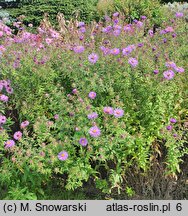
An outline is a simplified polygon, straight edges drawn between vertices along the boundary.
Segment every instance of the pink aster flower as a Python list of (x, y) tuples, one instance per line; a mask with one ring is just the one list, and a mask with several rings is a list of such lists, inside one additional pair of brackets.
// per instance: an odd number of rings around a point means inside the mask
[(73, 49), (75, 53), (80, 53), (84, 52), (85, 49), (84, 46), (77, 46), (73, 48)]
[(105, 111), (103, 112), (110, 115), (114, 115), (113, 114), (114, 111), (112, 107), (104, 107), (103, 111)]
[(0, 95), (0, 101), (7, 102), (9, 98), (7, 97), (9, 96), (4, 95)]
[(29, 125), (29, 121), (25, 120), (27, 121), (23, 121), (21, 124), (21, 128), (24, 128), (28, 126)]
[(135, 58), (130, 58), (129, 57), (128, 62), (132, 67), (136, 67), (138, 64), (138, 60)]
[(166, 33), (173, 32), (175, 30), (170, 26), (169, 26), (165, 28)]
[(53, 41), (54, 40), (50, 38), (46, 38), (45, 40), (48, 45), (50, 45)]
[(99, 128), (96, 126), (92, 127), (89, 129), (89, 132), (90, 136), (95, 137), (96, 137), (100, 136), (101, 132)]
[(4, 36), (3, 35), (3, 31), (0, 31), (0, 37)]
[(7, 119), (5, 116), (0, 115), (0, 125), (3, 124), (5, 124)]
[(175, 14), (176, 18), (180, 18), (184, 16), (184, 14), (180, 12), (178, 12)]
[(59, 115), (57, 114), (55, 114), (54, 117), (55, 120), (59, 119)]
[(14, 93), (13, 92), (13, 88), (9, 87), (6, 87), (6, 92), (10, 94)]
[(10, 148), (14, 146), (15, 145), (15, 141), (13, 140), (9, 140), (5, 142), (5, 148)]
[(89, 55), (88, 58), (89, 62), (93, 64), (94, 64), (98, 61), (99, 57), (96, 53), (93, 53)]
[(89, 98), (94, 99), (96, 98), (96, 92), (93, 92), (93, 91), (89, 93), (88, 96)]
[(82, 146), (86, 146), (88, 143), (88, 142), (86, 138), (80, 138), (79, 142)]
[(14, 136), (13, 136), (15, 140), (20, 140), (22, 137), (22, 132), (20, 131), (18, 131), (14, 133)]
[(61, 151), (58, 155), (59, 160), (63, 161), (67, 160), (68, 156), (68, 153), (65, 151)]
[(184, 68), (180, 67), (174, 67), (174, 70), (179, 73), (183, 73), (185, 71)]
[(174, 72), (171, 70), (166, 70), (168, 71), (164, 71), (163, 74), (164, 78), (168, 80), (169, 80), (173, 79), (174, 75)]
[(121, 109), (115, 109), (113, 113), (115, 117), (117, 117), (118, 118), (123, 116), (124, 115), (124, 111)]

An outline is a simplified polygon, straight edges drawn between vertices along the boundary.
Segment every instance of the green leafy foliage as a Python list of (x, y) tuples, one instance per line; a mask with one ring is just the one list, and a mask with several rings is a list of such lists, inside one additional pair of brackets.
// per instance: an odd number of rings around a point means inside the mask
[(31, 1), (21, 2), (19, 8), (13, 8), (8, 10), (11, 16), (15, 18), (20, 17), (18, 16), (23, 15), (25, 16), (23, 20), (25, 24), (27, 24), (31, 23), (35, 26), (38, 26), (42, 20), (45, 12), (49, 14), (50, 21), (51, 21), (53, 25), (57, 25), (57, 22), (56, 17), (58, 13), (59, 12), (64, 14), (65, 18), (69, 20), (73, 17), (79, 16), (78, 17), (78, 18), (84, 21), (89, 22), (93, 20), (98, 20), (99, 18), (96, 8), (97, 0), (86, 0), (88, 1), (81, 0), (77, 1), (71, 0), (38, 0), (40, 1), (35, 1), (31, 2)]

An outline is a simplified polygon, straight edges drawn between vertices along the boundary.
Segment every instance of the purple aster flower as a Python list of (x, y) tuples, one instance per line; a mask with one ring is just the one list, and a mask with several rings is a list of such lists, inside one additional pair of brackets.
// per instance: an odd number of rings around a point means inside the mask
[(96, 53), (93, 53), (89, 55), (88, 58), (89, 62), (93, 64), (95, 64), (97, 62), (99, 57), (98, 56)]
[(129, 46), (127, 47), (122, 49), (122, 53), (125, 57), (126, 54), (126, 56), (130, 54), (132, 51), (133, 50), (131, 46)]
[(3, 124), (5, 124), (7, 119), (5, 116), (0, 115), (0, 125)]
[(103, 112), (104, 110), (104, 113), (111, 115), (113, 115), (114, 111), (112, 107), (104, 107)]
[(181, 12), (178, 12), (175, 14), (176, 18), (180, 18), (184, 16), (185, 15)]
[(175, 75), (173, 71), (171, 70), (166, 70), (168, 71), (164, 71), (163, 74), (164, 78), (168, 80), (169, 80), (173, 79), (174, 75)]
[(113, 113), (115, 117), (118, 117), (116, 118), (121, 117), (124, 115), (124, 111), (121, 109), (115, 109)]
[(14, 136), (13, 136), (15, 140), (20, 140), (22, 137), (22, 132), (20, 131), (18, 131), (14, 133)]
[(167, 68), (175, 68), (176, 66), (176, 64), (174, 62), (170, 61), (168, 62), (166, 62), (165, 65)]
[(150, 29), (148, 32), (149, 36), (152, 37), (154, 36), (154, 34), (153, 30)]
[(118, 24), (119, 22), (119, 20), (118, 19), (114, 19), (113, 22), (114, 24)]
[(77, 89), (73, 89), (72, 92), (73, 94), (77, 94), (78, 92), (78, 90)]
[(178, 35), (175, 33), (173, 33), (172, 36), (174, 38)]
[(171, 126), (173, 125), (168, 125), (167, 127), (166, 125), (166, 129), (170, 131), (170, 129), (171, 131), (173, 127)]
[(138, 64), (138, 60), (135, 58), (130, 58), (129, 57), (128, 62), (132, 67), (136, 67)]
[(166, 34), (167, 33), (164, 29), (160, 31), (160, 34)]
[(1, 96), (0, 94), (0, 101), (7, 102), (9, 98), (8, 97), (8, 96), (2, 94)]
[(159, 69), (158, 71), (157, 69), (153, 71), (154, 74), (158, 74), (159, 73)]
[(100, 47), (100, 48), (102, 51), (104, 55), (106, 55), (110, 54), (110, 49), (103, 46)]
[(176, 119), (172, 118), (170, 120), (171, 123), (176, 123), (178, 121)]
[(113, 55), (118, 55), (120, 53), (120, 49), (118, 48), (114, 48), (110, 50), (110, 53)]
[(104, 18), (106, 22), (112, 21), (111, 20), (111, 18), (109, 16), (105, 15)]
[(77, 53), (81, 53), (85, 50), (84, 46), (77, 46), (73, 48), (74, 52)]
[(9, 140), (5, 142), (5, 148), (10, 148), (14, 146), (15, 145), (15, 141), (13, 140)]
[(88, 140), (85, 138), (80, 138), (79, 142), (82, 146), (86, 146), (88, 144)]
[(179, 135), (177, 134), (173, 134), (174, 137), (177, 137)]
[(132, 30), (131, 25), (127, 25), (125, 26), (124, 27), (124, 31), (126, 32), (130, 32)]
[(102, 32), (106, 33), (110, 33), (112, 31), (113, 27), (111, 26), (107, 26), (107, 27), (102, 29)]
[(78, 27), (82, 27), (86, 25), (85, 24), (84, 22), (79, 22), (78, 25)]
[(142, 21), (143, 20), (147, 19), (147, 17), (145, 16), (141, 16)]
[(58, 155), (59, 160), (63, 161), (67, 160), (68, 156), (68, 153), (65, 151), (61, 151)]
[(101, 132), (99, 128), (96, 126), (92, 127), (89, 129), (89, 132), (90, 136), (95, 137), (96, 137), (100, 136)]
[(117, 29), (113, 31), (113, 35), (117, 37), (120, 35), (121, 31), (122, 30)]
[(78, 30), (82, 33), (85, 33), (86, 32), (86, 28), (84, 27), (82, 27)]
[(167, 41), (166, 37), (165, 39), (164, 37), (163, 42), (166, 43)]
[(99, 116), (98, 115), (96, 112), (92, 112), (94, 113), (88, 114), (87, 118), (88, 116), (88, 119), (95, 119)]
[(114, 30), (121, 30), (122, 28), (123, 27), (119, 25), (115, 25), (113, 26)]
[(23, 121), (21, 124), (21, 128), (24, 128), (28, 126), (29, 125), (29, 121), (25, 120), (27, 121)]
[(142, 43), (140, 43), (136, 46), (141, 47), (143, 47), (144, 44)]
[(136, 25), (139, 29), (140, 28), (143, 26), (143, 22), (139, 21), (136, 23)]
[(89, 98), (94, 99), (95, 99), (96, 95), (96, 92), (93, 92), (93, 91), (89, 93), (88, 96)]
[(174, 70), (179, 73), (183, 73), (184, 72), (184, 68), (180, 67), (174, 67)]
[(113, 15), (113, 17), (118, 17), (119, 16), (119, 12), (115, 12)]

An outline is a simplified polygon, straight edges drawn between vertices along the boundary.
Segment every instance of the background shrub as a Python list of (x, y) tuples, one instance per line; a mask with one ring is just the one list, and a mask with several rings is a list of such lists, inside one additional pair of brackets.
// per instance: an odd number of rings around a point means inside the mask
[(133, 1), (129, 0), (123, 1), (125, 0), (99, 0), (97, 6), (97, 8), (100, 14), (110, 14), (116, 11), (123, 13), (123, 14), (128, 21), (131, 21), (135, 19), (138, 19), (143, 15), (147, 16), (150, 19), (155, 23), (159, 24), (160, 23), (163, 21), (163, 18), (159, 0), (151, 0), (153, 1), (147, 0), (137, 0)]
[(13, 8), (8, 10), (12, 17), (16, 18), (21, 15), (25, 15), (25, 17), (23, 20), (25, 24), (31, 23), (35, 26), (38, 26), (43, 18), (44, 13), (48, 13), (49, 15), (50, 20), (53, 25), (57, 24), (56, 17), (57, 13), (60, 12), (64, 14), (65, 18), (69, 20), (77, 15), (78, 15), (78, 19), (80, 19), (84, 21), (89, 22), (93, 20), (98, 20), (99, 18), (96, 8), (97, 0), (86, 0), (88, 1), (80, 0), (76, 1), (72, 0), (40, 0), (36, 1), (22, 1), (20, 2), (20, 6), (17, 8)]

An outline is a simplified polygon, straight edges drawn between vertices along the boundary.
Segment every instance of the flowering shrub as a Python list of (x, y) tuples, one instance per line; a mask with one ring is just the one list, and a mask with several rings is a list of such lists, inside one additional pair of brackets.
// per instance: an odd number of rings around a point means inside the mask
[(117, 13), (103, 23), (94, 23), (89, 27), (83, 22), (72, 22), (72, 27), (62, 26), (66, 31), (58, 32), (47, 26), (39, 27), (37, 35), (29, 32), (32, 27), (20, 27), (22, 23), (15, 23), (20, 29), (17, 35), (13, 35), (12, 29), (0, 22), (1, 40), (0, 99), (0, 183), (2, 188), (14, 198), (13, 188), (22, 188), (26, 197), (36, 199), (41, 196), (45, 197), (44, 189), (51, 179), (61, 178), (61, 186), (67, 190), (74, 190), (82, 186), (84, 182), (92, 180), (96, 187), (105, 193), (109, 193), (113, 190), (127, 191), (128, 195), (134, 194), (134, 188), (130, 187), (127, 177), (129, 171), (134, 168), (134, 172), (146, 175), (155, 163), (162, 159), (165, 164), (163, 172), (166, 177), (177, 177), (183, 157), (187, 153), (186, 140), (184, 136), (186, 129), (185, 124), (187, 116), (187, 61), (186, 26), (183, 17), (175, 16), (155, 32), (151, 29), (145, 34), (145, 28), (149, 20), (145, 17), (135, 21), (131, 24), (125, 23), (123, 18)]

